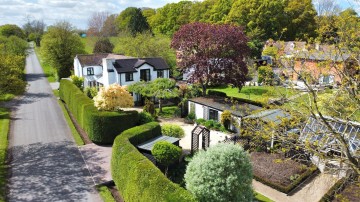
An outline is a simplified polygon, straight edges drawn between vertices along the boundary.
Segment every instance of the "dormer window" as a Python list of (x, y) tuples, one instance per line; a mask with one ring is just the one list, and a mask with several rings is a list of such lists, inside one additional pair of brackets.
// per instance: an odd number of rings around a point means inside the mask
[(94, 68), (92, 67), (88, 67), (87, 70), (87, 75), (94, 75)]

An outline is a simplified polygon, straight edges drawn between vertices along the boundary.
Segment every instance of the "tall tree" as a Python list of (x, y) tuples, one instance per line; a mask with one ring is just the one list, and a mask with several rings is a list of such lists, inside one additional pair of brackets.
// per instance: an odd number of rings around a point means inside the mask
[(80, 54), (85, 53), (84, 44), (82, 43), (79, 35), (75, 33), (74, 27), (69, 23), (65, 21), (56, 23), (54, 26), (49, 27), (48, 31), (43, 37), (41, 44), (42, 48), (41, 49), (45, 60), (55, 67), (57, 70), (57, 74), (58, 78), (65, 78), (70, 76), (70, 71), (73, 65), (73, 59), (76, 54)]
[(134, 36), (139, 33), (143, 33), (143, 32), (151, 30), (150, 29), (150, 27), (148, 23), (146, 18), (144, 17), (140, 8), (137, 8), (133, 14), (130, 18), (128, 26), (128, 29), (132, 35), (133, 36)]
[(94, 46), (93, 53), (112, 53), (113, 49), (114, 49), (114, 45), (110, 42), (109, 38), (101, 38), (97, 40)]
[(210, 83), (214, 84), (221, 83), (229, 83), (233, 84), (240, 89), (245, 81), (245, 75), (247, 74), (248, 70), (244, 60), (249, 55), (249, 49), (247, 45), (248, 39), (243, 32), (241, 27), (229, 25), (215, 25), (207, 23), (192, 23), (183, 26), (175, 33), (172, 42), (171, 47), (179, 51), (178, 58), (178, 67), (184, 72), (191, 72), (189, 79), (190, 82), (197, 83), (201, 85), (203, 92), (205, 96), (207, 87)]
[(286, 17), (286, 30), (283, 34), (282, 38), (286, 40), (306, 40), (312, 37), (316, 37), (316, 25), (315, 18), (317, 13), (312, 3), (312, 0), (287, 0), (285, 4), (284, 12)]
[(107, 12), (94, 12), (91, 16), (88, 21), (88, 28), (87, 35), (91, 36), (102, 37), (103, 35), (103, 28), (105, 24), (105, 22), (109, 16), (109, 13)]
[(116, 36), (118, 32), (115, 21), (117, 17), (117, 15), (113, 14), (107, 17), (104, 23), (102, 28), (101, 29), (102, 36), (107, 37)]

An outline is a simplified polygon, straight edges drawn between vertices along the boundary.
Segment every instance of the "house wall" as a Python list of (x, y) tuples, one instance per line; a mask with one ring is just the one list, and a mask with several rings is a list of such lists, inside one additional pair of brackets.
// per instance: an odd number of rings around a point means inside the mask
[(79, 77), (80, 77), (84, 76), (82, 74), (81, 68), (82, 69), (81, 65), (77, 57), (74, 59), (74, 74)]
[[(298, 72), (304, 71), (308, 72), (316, 79), (320, 82), (320, 79), (322, 75), (333, 75), (334, 77), (334, 81), (337, 82), (341, 82), (341, 79), (338, 71), (333, 67), (324, 67), (320, 64), (322, 61), (307, 60), (303, 61), (299, 60), (296, 60), (294, 66), (295, 71)], [(298, 80), (298, 75), (294, 72), (293, 71), (292, 75), (289, 75), (294, 81)]]
[(94, 67), (94, 75), (101, 75), (103, 72), (103, 70), (101, 66), (86, 66), (82, 68), (82, 74), (83, 76), (87, 76), (87, 69), (92, 67), (93, 69)]
[(105, 58), (102, 60), (103, 68), (103, 83), (105, 87), (115, 83), (117, 82), (117, 74), (115, 69), (113, 65), (114, 60), (113, 59), (109, 59)]

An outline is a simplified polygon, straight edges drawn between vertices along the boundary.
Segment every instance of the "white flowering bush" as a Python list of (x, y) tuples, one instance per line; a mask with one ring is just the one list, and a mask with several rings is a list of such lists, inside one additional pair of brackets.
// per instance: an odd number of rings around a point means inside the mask
[(134, 103), (133, 98), (129, 92), (123, 87), (117, 84), (113, 84), (105, 88), (103, 87), (102, 87), (96, 96), (93, 98), (95, 107), (99, 110), (113, 111), (122, 108), (130, 107), (134, 106)]
[(253, 200), (252, 179), (252, 168), (248, 154), (238, 145), (221, 143), (209, 148), (207, 151), (199, 151), (188, 164), (185, 175), (186, 188), (201, 202), (209, 202), (213, 201), (220, 202), (229, 202), (233, 201), (242, 202), (248, 202)]

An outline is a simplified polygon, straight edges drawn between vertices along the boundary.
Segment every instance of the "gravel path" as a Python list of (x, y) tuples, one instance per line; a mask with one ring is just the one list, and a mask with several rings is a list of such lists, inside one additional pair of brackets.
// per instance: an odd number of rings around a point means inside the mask
[(81, 155), (76, 145), (56, 99), (52, 94), (52, 90), (44, 74), (37, 58), (35, 54), (32, 50), (26, 60), (26, 78), (28, 82), (28, 87), (27, 91), (23, 96), (16, 99), (9, 104), (12, 110), (12, 119), (9, 140), (9, 172), (8, 201), (102, 201), (94, 187), (94, 183), (92, 179)]

